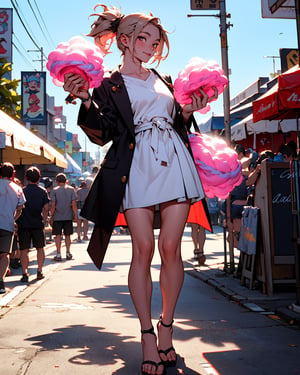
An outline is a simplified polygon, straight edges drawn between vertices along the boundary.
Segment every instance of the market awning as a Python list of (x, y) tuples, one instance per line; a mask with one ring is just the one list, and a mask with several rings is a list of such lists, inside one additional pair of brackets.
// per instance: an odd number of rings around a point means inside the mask
[(64, 169), (65, 174), (66, 173), (69, 173), (75, 176), (80, 176), (82, 175), (82, 171), (80, 167), (71, 156), (67, 153), (65, 153), (64, 156), (67, 161), (67, 168)]
[(36, 164), (54, 164), (62, 168), (67, 168), (67, 162), (63, 155), (46, 142), (34, 134), (4, 112), (0, 110), (0, 133), (5, 134), (4, 137), (5, 141), (4, 148), (1, 149), (2, 161), (7, 161), (17, 165), (21, 164), (25, 165)]
[(242, 140), (247, 138), (247, 135), (266, 133), (277, 133), (279, 130), (285, 133), (292, 131), (297, 131), (297, 122), (295, 119), (273, 120), (261, 120), (255, 123), (254, 124), (253, 118), (252, 114), (231, 127), (231, 136), (232, 140), (237, 141)]
[(278, 83), (263, 95), (253, 102), (253, 118), (254, 122), (262, 120), (282, 119), (289, 118), (297, 118), (297, 112), (300, 111), (300, 70), (298, 65), (278, 76)]

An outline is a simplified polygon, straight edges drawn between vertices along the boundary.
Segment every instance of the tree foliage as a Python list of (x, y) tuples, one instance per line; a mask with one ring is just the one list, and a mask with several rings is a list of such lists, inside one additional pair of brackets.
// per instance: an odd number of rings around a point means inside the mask
[(10, 80), (6, 77), (12, 70), (12, 64), (7, 62), (7, 60), (2, 58), (0, 61), (0, 108), (1, 110), (17, 120), (20, 120), (21, 116), (20, 117), (21, 111), (21, 96), (17, 94), (17, 89), (21, 80)]

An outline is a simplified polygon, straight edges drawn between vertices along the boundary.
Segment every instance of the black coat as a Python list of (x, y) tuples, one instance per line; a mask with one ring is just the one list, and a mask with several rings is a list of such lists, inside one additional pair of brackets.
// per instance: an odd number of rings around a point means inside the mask
[[(93, 90), (93, 102), (88, 111), (83, 104), (79, 110), (78, 124), (87, 135), (92, 142), (102, 146), (112, 140), (112, 144), (104, 159), (92, 185), (81, 212), (82, 216), (95, 223), (95, 225), (88, 248), (88, 252), (96, 266), (100, 269), (115, 223), (121, 205), (132, 160), (135, 144), (135, 139), (133, 117), (130, 102), (126, 88), (120, 72), (116, 70), (109, 77), (105, 77), (100, 87)], [(182, 116), (179, 104), (175, 101), (176, 114), (173, 127), (191, 152), (188, 136), (188, 131), (192, 121), (185, 123)], [(173, 92), (170, 77), (163, 77), (153, 70)]]

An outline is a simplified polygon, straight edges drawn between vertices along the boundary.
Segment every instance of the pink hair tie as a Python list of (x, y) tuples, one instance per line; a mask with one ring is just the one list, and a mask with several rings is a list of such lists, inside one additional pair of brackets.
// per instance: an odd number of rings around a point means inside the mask
[[(214, 91), (212, 87), (216, 87), (219, 95), (224, 91), (224, 89), (228, 84), (228, 80), (220, 66), (213, 60), (206, 61), (199, 57), (193, 57), (188, 63), (183, 70), (179, 73), (177, 78), (174, 83), (174, 95), (179, 104), (188, 104), (192, 103), (191, 95), (195, 92), (198, 96), (202, 96), (198, 89), (202, 88), (209, 98), (213, 97)], [(203, 114), (207, 113), (210, 109), (210, 105), (208, 103), (206, 107), (198, 111)], [(210, 101), (217, 100), (214, 99)]]
[(55, 85), (61, 87), (64, 83), (64, 75), (67, 73), (73, 73), (82, 75), (89, 83), (89, 88), (99, 87), (103, 79), (104, 74), (103, 57), (102, 53), (99, 47), (79, 36), (73, 36), (69, 42), (63, 42), (58, 45), (56, 49), (49, 54), (48, 61), (46, 66), (49, 71)]

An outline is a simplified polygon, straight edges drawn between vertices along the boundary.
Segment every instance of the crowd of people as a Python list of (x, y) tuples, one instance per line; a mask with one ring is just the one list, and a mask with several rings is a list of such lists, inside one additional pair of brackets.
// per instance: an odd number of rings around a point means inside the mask
[(56, 254), (52, 260), (57, 261), (62, 261), (61, 250), (62, 238), (64, 238), (66, 249), (66, 260), (72, 260), (71, 245), (71, 236), (74, 231), (74, 222), (76, 224), (77, 241), (81, 242), (81, 235), (83, 241), (88, 241), (88, 220), (80, 216), (79, 213), (93, 179), (95, 175), (91, 175), (88, 182), (82, 179), (79, 187), (70, 184), (64, 173), (58, 173), (55, 178), (55, 183), (50, 177), (42, 177), (39, 168), (32, 166), (26, 169), (24, 183), (17, 179), (14, 165), (6, 161), (0, 167), (0, 290), (0, 295), (6, 292), (4, 281), (6, 276), (11, 275), (14, 269), (22, 268), (21, 282), (28, 283), (30, 278), (29, 269), (29, 250), (36, 249), (37, 255), (37, 262), (36, 281), (44, 278), (43, 268), (45, 259), (46, 232), (50, 227), (51, 236), (55, 236)]

